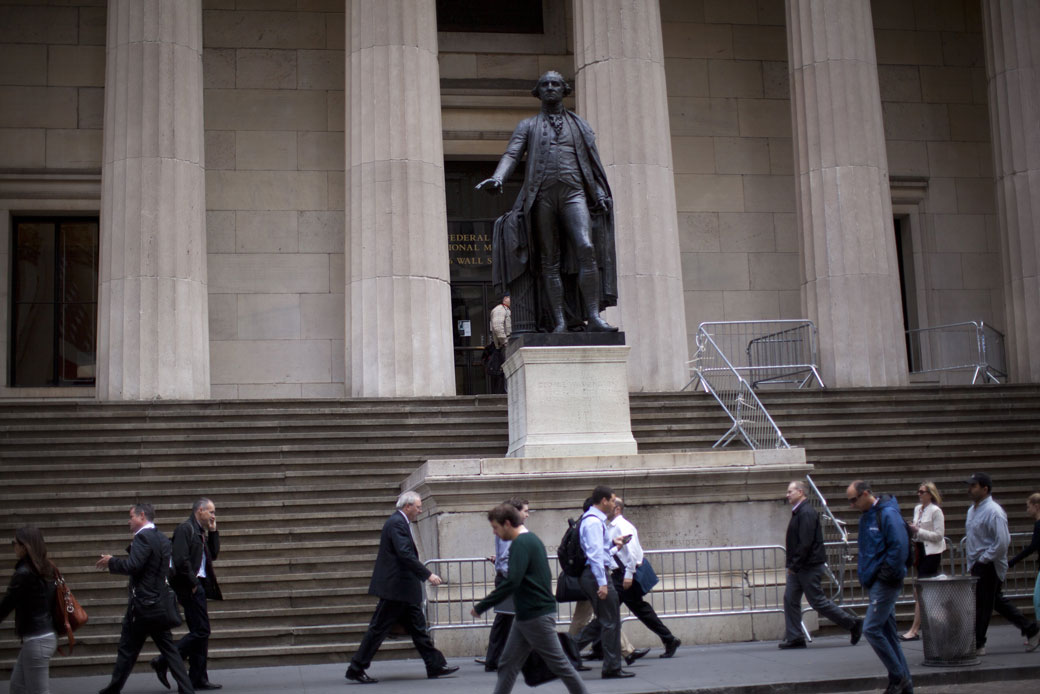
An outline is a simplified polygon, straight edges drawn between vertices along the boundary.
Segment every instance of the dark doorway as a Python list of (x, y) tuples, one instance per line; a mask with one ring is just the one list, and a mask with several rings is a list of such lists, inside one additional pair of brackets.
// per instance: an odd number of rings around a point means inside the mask
[(95, 384), (98, 265), (98, 219), (63, 217), (15, 217), (12, 226), (12, 267), (9, 384), (14, 387), (88, 385)]
[(462, 395), (490, 393), (490, 383), (481, 360), (483, 349), (490, 341), (489, 317), (491, 309), (501, 301), (491, 285), (491, 245), (494, 220), (511, 206), (519, 191), (520, 179), (508, 181), (502, 196), (490, 196), (474, 189), (477, 184), (492, 175), (496, 164), (489, 161), (445, 161), (449, 253), (456, 380), (456, 391)]

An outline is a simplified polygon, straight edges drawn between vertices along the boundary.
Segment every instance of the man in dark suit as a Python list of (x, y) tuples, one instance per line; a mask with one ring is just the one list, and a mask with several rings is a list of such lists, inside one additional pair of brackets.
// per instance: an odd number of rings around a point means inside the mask
[[(210, 683), (207, 670), (208, 643), (210, 634), (207, 600), (222, 600), (221, 594), (212, 563), (219, 553), (220, 542), (216, 524), (215, 505), (210, 499), (200, 498), (193, 505), (191, 515), (175, 529), (173, 537), (173, 558), (174, 574), (171, 584), (183, 609), (188, 633), (176, 644), (180, 657), (188, 660), (190, 678), (196, 690), (220, 689), (222, 685)], [(168, 664), (165, 657), (160, 655), (150, 662), (161, 683), (169, 690), (170, 684), (167, 676)]]
[(135, 594), (143, 600), (157, 600), (163, 593), (170, 569), (172, 551), (171, 542), (154, 526), (154, 509), (151, 504), (139, 503), (129, 509), (129, 527), (133, 535), (128, 558), (123, 559), (104, 554), (95, 565), (98, 569), (129, 576), (130, 601), (123, 621), (116, 661), (110, 683), (98, 694), (119, 694), (131, 672), (146, 638), (151, 637), (159, 651), (170, 663), (170, 668), (182, 694), (194, 694), (194, 689), (174, 644), (169, 629), (156, 630), (134, 616), (133, 603)]
[(435, 678), (458, 671), (458, 666), (448, 666), (442, 653), (433, 646), (421, 605), (423, 597), (423, 580), (435, 586), (442, 584), (441, 578), (426, 568), (419, 559), (415, 544), (410, 531), (410, 523), (414, 522), (423, 509), (421, 499), (416, 492), (405, 492), (397, 499), (396, 510), (384, 524), (375, 566), (368, 592), (380, 598), (366, 633), (357, 652), (353, 656), (345, 675), (348, 680), (363, 684), (378, 682), (365, 672), (382, 642), (393, 625), (400, 623), (406, 628), (425, 663), (428, 678)]
[(805, 481), (795, 480), (790, 483), (786, 495), (788, 502), (792, 507), (792, 515), (786, 534), (786, 587), (784, 600), (785, 620), (785, 637), (779, 644), (779, 649), (806, 648), (806, 642), (802, 632), (801, 598), (804, 593), (811, 606), (820, 614), (851, 633), (851, 642), (854, 646), (861, 638), (863, 627), (863, 620), (853, 616), (836, 605), (824, 595), (821, 586), (821, 576), (825, 568), (826, 556), (819, 515), (808, 500), (808, 486)]

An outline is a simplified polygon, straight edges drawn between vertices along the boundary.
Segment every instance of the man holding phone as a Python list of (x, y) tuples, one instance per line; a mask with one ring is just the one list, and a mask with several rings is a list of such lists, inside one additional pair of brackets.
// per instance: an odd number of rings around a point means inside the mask
[[(638, 531), (634, 525), (623, 516), (624, 503), (621, 498), (615, 497), (613, 510), (610, 515), (609, 533), (613, 544), (612, 551), (617, 567), (613, 570), (611, 575), (621, 603), (649, 629), (659, 636), (664, 644), (665, 650), (660, 658), (670, 658), (674, 655), (681, 643), (664, 624), (653, 608), (644, 598), (645, 593), (634, 579), (636, 571), (644, 559), (644, 553), (638, 538)], [(631, 654), (640, 653), (639, 658), (646, 654), (649, 649), (639, 649)], [(630, 657), (629, 663), (636, 659)]]

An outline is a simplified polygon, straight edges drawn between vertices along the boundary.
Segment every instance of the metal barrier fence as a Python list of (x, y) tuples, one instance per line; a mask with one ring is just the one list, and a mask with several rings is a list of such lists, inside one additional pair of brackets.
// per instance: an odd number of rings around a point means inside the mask
[(754, 392), (750, 384), (732, 364), (705, 327), (719, 324), (702, 323), (696, 335), (697, 353), (690, 363), (696, 375), (693, 380), (699, 380), (701, 386), (715, 398), (733, 422), (729, 430), (714, 444), (712, 448), (726, 445), (739, 436), (752, 450), (790, 448), (776, 424)]
[[(856, 559), (851, 550), (853, 545), (840, 541), (825, 542), (831, 571), (828, 577), (832, 583), (828, 588), (833, 600), (844, 607), (865, 607), (869, 604), (868, 591), (858, 582)], [(1039, 562), (1035, 555), (1009, 571), (1003, 589), (1004, 595), (1009, 598), (1032, 598)], [(940, 566), (940, 573), (952, 576), (968, 574), (964, 540), (957, 544), (946, 536), (947, 551), (943, 553)], [(1012, 556), (1029, 544), (1033, 533), (1012, 533), (1008, 556)], [(913, 604), (914, 600), (912, 581), (906, 580), (902, 592), (896, 603), (900, 605)]]
[[(777, 545), (692, 549), (649, 550), (644, 553), (651, 562), (661, 582), (646, 597), (661, 619), (775, 613), (783, 613), (786, 553), (784, 547)], [(445, 581), (439, 587), (427, 586), (426, 616), (430, 629), (459, 629), (489, 626), (493, 618), (493, 610), (477, 618), (471, 617), (470, 608), (494, 588), (494, 566), (484, 558), (431, 559), (424, 564)], [(570, 624), (574, 603), (558, 603), (557, 623)], [(549, 556), (550, 569), (555, 577), (560, 573), (556, 557)], [(623, 611), (623, 622), (636, 618)]]
[(981, 378), (984, 383), (999, 383), (1007, 378), (1007, 368), (1005, 358), (1004, 334), (981, 321), (970, 321), (906, 331), (909, 351), (911, 373), (926, 373), (973, 369), (971, 384), (975, 384)]
[[(808, 320), (793, 320), (704, 322), (699, 325), (698, 333), (703, 330), (714, 342), (733, 368), (755, 388), (765, 385), (794, 384), (798, 389), (817, 384), (821, 389), (824, 385), (818, 370), (817, 333), (814, 323)], [(711, 369), (710, 364), (698, 371), (694, 366), (695, 373), (687, 387), (703, 377), (703, 372)]]

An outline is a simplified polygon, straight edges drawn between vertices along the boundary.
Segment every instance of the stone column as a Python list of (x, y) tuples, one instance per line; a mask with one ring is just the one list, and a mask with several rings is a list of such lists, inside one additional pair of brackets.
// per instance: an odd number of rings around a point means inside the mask
[(597, 143), (614, 197), (619, 303), (618, 310), (608, 312), (607, 319), (618, 323), (632, 348), (629, 360), (629, 388), (634, 391), (664, 391), (680, 389), (689, 379), (687, 372), (688, 349), (663, 52), (659, 0), (574, 0), (575, 57), (575, 87), (578, 111), (597, 131)]
[(108, 0), (101, 222), (97, 398), (103, 400), (206, 399), (210, 394), (207, 275), (206, 264), (201, 0)]
[(796, 210), (801, 233), (801, 262), (803, 273), (803, 299), (808, 317), (818, 325), (821, 371), (827, 386), (891, 386), (907, 384), (908, 376), (884, 132), (869, 0), (788, 0), (786, 4), (794, 150), (796, 163)]
[(346, 123), (349, 135), (346, 189), (349, 211), (346, 249), (347, 285), (347, 381), (351, 395), (387, 397), (455, 395), (440, 94), (435, 0), (352, 0), (348, 25), (350, 40)]
[(1033, 0), (984, 0), (982, 4), (989, 107), (997, 206), (1000, 227), (1006, 309), (1006, 347), (1011, 379), (1023, 382), (1040, 382), (1040, 199), (1040, 57), (1035, 49), (1040, 32), (1040, 6)]

